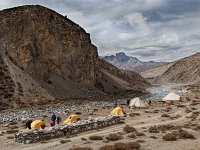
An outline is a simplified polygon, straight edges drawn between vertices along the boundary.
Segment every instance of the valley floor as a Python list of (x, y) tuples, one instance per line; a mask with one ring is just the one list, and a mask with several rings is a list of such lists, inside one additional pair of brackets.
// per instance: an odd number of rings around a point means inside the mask
[[(89, 147), (95, 150), (97, 150), (101, 147), (107, 145), (112, 145), (117, 142), (124, 143), (133, 142), (137, 142), (141, 145), (140, 149), (143, 150), (194, 150), (200, 150), (200, 91), (199, 86), (184, 86), (188, 91), (184, 97), (183, 95), (183, 102), (178, 103), (173, 105), (169, 107), (164, 106), (162, 102), (157, 101), (153, 101), (151, 106), (147, 109), (129, 109), (127, 106), (123, 105), (124, 110), (127, 112), (127, 116), (122, 118), (125, 123), (123, 124), (113, 126), (102, 129), (79, 134), (73, 137), (69, 138), (63, 138), (53, 139), (49, 141), (31, 144), (21, 144), (14, 142), (13, 136), (15, 135), (6, 133), (6, 131), (14, 128), (18, 128), (23, 131), (21, 124), (13, 125), (9, 125), (5, 127), (4, 123), (0, 128), (0, 138), (1, 150), (33, 150), (37, 149), (48, 150), (65, 150), (71, 148), (75, 150), (81, 149), (78, 147)], [(180, 128), (196, 137), (187, 139), (179, 138), (174, 141), (165, 141), (162, 137), (168, 133), (175, 131), (180, 131)], [(105, 116), (109, 114), (113, 108), (109, 107), (101, 107), (96, 110), (95, 114), (92, 115), (92, 117), (99, 116)], [(131, 133), (128, 133), (123, 130), (126, 125), (128, 125), (135, 128), (138, 132), (133, 132), (137, 136), (130, 138)], [(110, 141), (105, 138), (112, 133), (120, 135), (122, 138), (116, 141)], [(104, 140), (97, 141), (88, 139), (93, 135), (98, 136), (102, 136)], [(151, 130), (153, 125), (157, 127), (158, 132), (154, 133)], [(85, 113), (81, 110), (76, 110), (74, 107), (74, 111), (80, 111), (81, 115)], [(139, 132), (144, 134), (137, 134)]]

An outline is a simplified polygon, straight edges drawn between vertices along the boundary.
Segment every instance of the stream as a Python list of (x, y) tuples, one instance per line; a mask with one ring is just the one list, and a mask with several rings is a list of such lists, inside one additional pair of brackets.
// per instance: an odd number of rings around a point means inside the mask
[(181, 96), (182, 95), (186, 92), (183, 90), (179, 90), (175, 88), (173, 87), (175, 86), (169, 85), (163, 85), (161, 86), (156, 86), (145, 89), (150, 93), (150, 96), (143, 97), (143, 99), (145, 98), (147, 100), (162, 100), (162, 98), (163, 98), (171, 92), (173, 92)]

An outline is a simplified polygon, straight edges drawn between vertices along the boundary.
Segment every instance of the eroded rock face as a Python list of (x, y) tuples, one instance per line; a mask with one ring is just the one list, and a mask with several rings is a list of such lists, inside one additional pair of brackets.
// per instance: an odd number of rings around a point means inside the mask
[(1, 10), (0, 17), (1, 25), (1, 29), (3, 29), (3, 35), (4, 47), (7, 54), (16, 64), (26, 72), (36, 79), (41, 80), (48, 81), (49, 76), (51, 73), (55, 73), (64, 78), (68, 78), (74, 81), (86, 83), (92, 85), (95, 81), (96, 76), (95, 72), (95, 68), (97, 60), (97, 51), (96, 47), (91, 44), (90, 38), (89, 34), (85, 32), (82, 28), (68, 19), (55, 12), (43, 7), (39, 6), (25, 6), (2, 11)]
[[(28, 6), (23, 6), (0, 11), (0, 40), (3, 42), (0, 45), (0, 49), (9, 60), (12, 63), (7, 63), (12, 71), (12, 76), (17, 83), (19, 71), (22, 77), (24, 73), (34, 80), (34, 84), (40, 87), (37, 91), (44, 89), (45, 93), (52, 98), (52, 96), (57, 99), (63, 99), (72, 98), (76, 99), (80, 98), (93, 99), (110, 96), (109, 94), (113, 95), (121, 93), (126, 93), (126, 91), (138, 91), (143, 92), (145, 87), (150, 85), (141, 76), (133, 72), (127, 72), (119, 70), (115, 67), (105, 62), (101, 61), (98, 57), (97, 48), (91, 43), (90, 36), (85, 30), (78, 25), (67, 18), (47, 8), (36, 5), (32, 5)], [(27, 90), (33, 83), (26, 86), (22, 83), (26, 81), (20, 80), (23, 90)], [(35, 94), (40, 96), (40, 93)]]

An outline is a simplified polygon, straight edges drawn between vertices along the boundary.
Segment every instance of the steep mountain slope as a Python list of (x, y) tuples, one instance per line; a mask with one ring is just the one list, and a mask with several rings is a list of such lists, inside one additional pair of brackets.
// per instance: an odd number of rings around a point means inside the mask
[(157, 83), (195, 83), (200, 82), (200, 53), (196, 53), (198, 54), (193, 55), (165, 65), (141, 73), (142, 76), (152, 82)]
[(119, 52), (121, 53), (116, 53), (116, 56), (112, 55), (110, 56), (106, 56), (102, 57), (102, 59), (110, 63), (119, 68), (124, 70), (128, 70), (133, 71), (140, 72), (154, 68), (161, 65), (165, 64), (165, 62), (156, 62), (152, 61), (148, 62), (143, 62), (138, 59), (135, 57), (128, 56), (123, 52)]
[[(28, 6), (23, 6), (0, 11), (0, 42), (0, 50), (1, 52), (2, 64), (6, 64), (7, 68), (7, 73), (10, 77), (9, 82), (13, 88), (18, 85), (18, 82), (22, 85), (18, 88), (21, 92), (30, 93), (26, 96), (17, 92), (17, 89), (11, 90), (16, 95), (7, 99), (10, 102), (15, 101), (23, 103), (35, 104), (38, 100), (44, 103), (58, 99), (78, 99), (82, 98), (91, 99), (102, 99), (110, 95), (115, 96), (126, 94), (127, 92), (138, 93), (142, 93), (146, 87), (150, 85), (140, 75), (133, 72), (126, 73), (107, 63), (99, 60), (97, 49), (92, 43), (91, 45), (90, 35), (81, 27), (67, 18), (47, 8), (36, 5), (30, 5)], [(34, 92), (28, 89), (36, 89), (35, 96), (34, 97)], [(29, 96), (29, 101), (26, 101), (27, 97)], [(4, 83), (1, 85), (5, 85), (8, 83)], [(42, 101), (40, 97), (44, 97)], [(4, 91), (8, 89), (5, 87)], [(16, 107), (13, 104), (12, 107)], [(17, 79), (21, 76), (19, 80)]]
[(199, 81), (200, 77), (200, 53), (193, 55), (189, 57), (182, 59), (176, 62), (157, 79), (156, 80), (160, 82), (181, 83), (188, 83), (195, 82)]
[(173, 65), (173, 61), (172, 63), (168, 63), (152, 69), (150, 69), (140, 73), (144, 78), (146, 78), (151, 79), (149, 78), (154, 78), (161, 75)]

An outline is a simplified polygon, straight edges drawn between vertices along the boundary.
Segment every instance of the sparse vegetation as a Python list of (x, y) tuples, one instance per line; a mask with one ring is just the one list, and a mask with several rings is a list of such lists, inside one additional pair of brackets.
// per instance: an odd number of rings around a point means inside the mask
[(179, 130), (178, 133), (179, 138), (182, 139), (195, 139), (194, 135), (190, 133), (186, 132), (188, 131), (183, 130)]
[(155, 136), (150, 136), (150, 138), (157, 139), (157, 137)]
[(131, 113), (128, 115), (132, 117), (136, 116), (140, 116), (140, 114), (138, 113)]
[(98, 150), (127, 150), (136, 149), (140, 149), (140, 144), (137, 142), (124, 143), (118, 142), (120, 143), (116, 143), (113, 145), (107, 145), (103, 146)]
[(94, 150), (90, 147), (76, 147), (75, 148), (71, 148), (68, 150)]
[(171, 116), (167, 114), (162, 114), (161, 117), (164, 117), (169, 118)]
[(149, 132), (152, 133), (159, 133), (159, 129), (158, 131), (157, 126), (153, 126), (149, 127)]
[(105, 138), (109, 141), (116, 141), (122, 139), (122, 136), (118, 134), (114, 133), (115, 134), (110, 134)]
[(7, 139), (14, 139), (14, 136), (8, 136)]
[(139, 132), (137, 131), (135, 132), (136, 136), (145, 136), (145, 133)]
[(82, 141), (87, 141), (87, 139), (85, 138), (81, 138)]
[(137, 131), (135, 128), (128, 125), (127, 125), (122, 129), (127, 133), (129, 133)]
[(70, 140), (60, 140), (60, 143), (63, 144), (70, 142), (72, 141)]
[(177, 134), (174, 132), (170, 133), (168, 133), (163, 136), (162, 139), (166, 141), (176, 141), (177, 139)]
[(132, 134), (128, 135), (129, 138), (136, 138), (136, 135), (134, 133), (130, 133)]
[(172, 133), (167, 133), (167, 134), (163, 136), (163, 140), (168, 141), (174, 141), (178, 139), (178, 138), (181, 139), (195, 139), (195, 136), (192, 134), (187, 132), (187, 131), (181, 129), (177, 131), (173, 131)]
[(14, 134), (20, 130), (8, 130), (7, 129), (6, 134)]
[(89, 139), (92, 140), (103, 140), (103, 137), (101, 136), (93, 135), (95, 136), (90, 136)]

